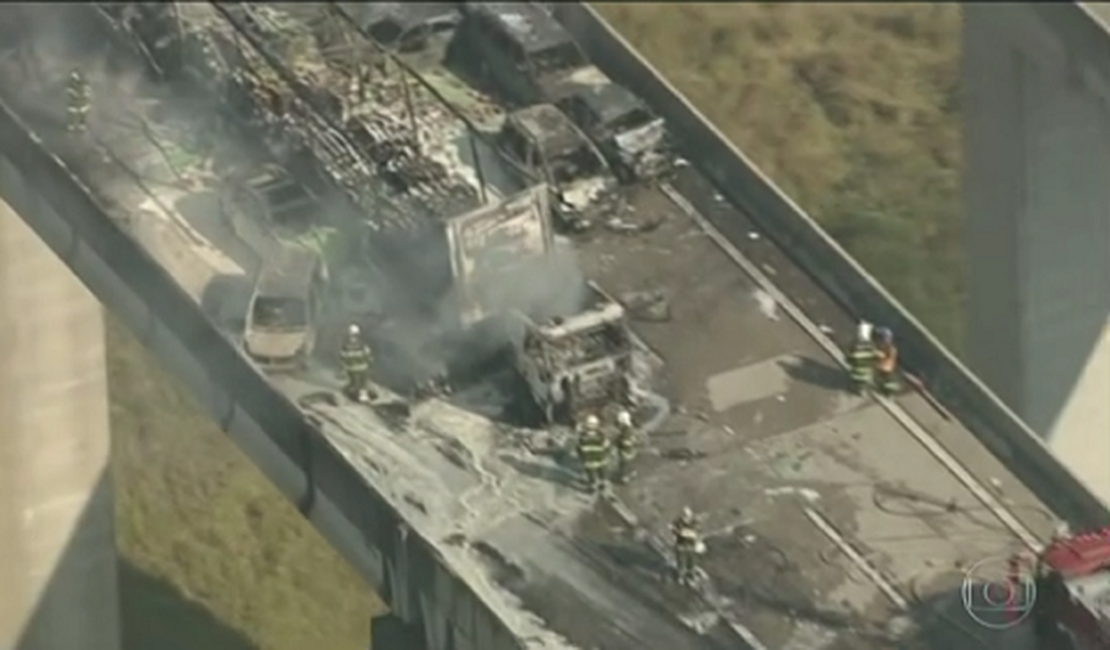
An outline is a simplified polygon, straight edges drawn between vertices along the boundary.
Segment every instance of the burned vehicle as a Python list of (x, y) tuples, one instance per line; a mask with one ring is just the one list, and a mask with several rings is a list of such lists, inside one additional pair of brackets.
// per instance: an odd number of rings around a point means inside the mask
[(550, 190), (546, 184), (540, 183), (508, 197), (458, 213), (449, 213), (437, 216), (415, 215), (383, 225), (367, 222), (360, 248), (364, 256), (373, 256), (393, 269), (392, 276), (400, 279), (406, 290), (419, 294), (422, 308), (437, 310), (443, 321), (465, 330), (481, 323), (513, 303), (511, 278), (519, 266), (546, 258), (554, 246), (550, 215)]
[(255, 289), (249, 302), (243, 338), (243, 347), (248, 356), (266, 372), (292, 371), (304, 367), (312, 353), (315, 344), (317, 323), (322, 310), (328, 278), (326, 269), (317, 253), (305, 247), (290, 243), (283, 243), (276, 246), (265, 260), (259, 273)]
[(551, 91), (562, 86), (565, 78), (590, 65), (589, 61), (567, 30), (543, 8), (531, 3), (463, 2), (464, 18), (448, 53), (449, 60), (464, 68), (477, 68), (474, 72), (497, 88), (513, 103), (523, 106), (556, 100)]
[(542, 179), (550, 185), (557, 200), (554, 210), (565, 223), (577, 229), (589, 226), (618, 200), (615, 177), (601, 153), (573, 122), (556, 107), (549, 104), (540, 104), (509, 113), (497, 137), (498, 146), (511, 161), (535, 177)]
[(593, 140), (612, 167), (618, 178), (625, 183), (656, 178), (668, 172), (672, 159), (671, 144), (663, 118), (656, 116), (645, 102), (621, 85), (609, 81), (599, 85), (583, 85), (574, 93), (558, 101), (558, 107)]
[(382, 47), (400, 53), (410, 53), (423, 50), (431, 39), (449, 35), (457, 28), (463, 18), (457, 3), (437, 2), (407, 3), (397, 2), (375, 2), (371, 3), (340, 3), (344, 11), (359, 24), (360, 28)]
[(632, 341), (625, 311), (620, 304), (605, 294), (594, 283), (589, 283), (589, 303), (579, 312), (571, 316), (552, 319), (543, 323), (536, 323), (523, 317), (524, 333), (513, 350), (514, 364), (547, 421), (552, 423), (573, 424), (585, 413), (595, 413), (613, 405), (627, 405), (631, 399)]
[(221, 214), (227, 227), (258, 256), (264, 257), (281, 240), (296, 240), (310, 233), (319, 216), (320, 201), (302, 185), (293, 180), (284, 170), (276, 166), (268, 166), (246, 178), (230, 178), (220, 193)]

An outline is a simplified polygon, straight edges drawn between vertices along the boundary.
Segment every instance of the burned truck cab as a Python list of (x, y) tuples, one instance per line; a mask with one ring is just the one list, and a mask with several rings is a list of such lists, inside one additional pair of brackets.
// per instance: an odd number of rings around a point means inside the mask
[(523, 338), (514, 350), (514, 361), (517, 371), (528, 385), (530, 393), (548, 422), (572, 425), (582, 414), (601, 411), (614, 404), (628, 404), (630, 397), (630, 385), (632, 344), (625, 311), (621, 305), (604, 294), (591, 282), (592, 304), (576, 314), (542, 323), (526, 322)]
[(509, 114), (497, 137), (498, 145), (512, 163), (520, 167), (527, 173), (546, 182), (554, 190), (556, 214), (566, 223), (578, 228), (588, 225), (598, 218), (618, 200), (616, 180), (607, 162), (590, 140), (555, 105), (539, 104)]

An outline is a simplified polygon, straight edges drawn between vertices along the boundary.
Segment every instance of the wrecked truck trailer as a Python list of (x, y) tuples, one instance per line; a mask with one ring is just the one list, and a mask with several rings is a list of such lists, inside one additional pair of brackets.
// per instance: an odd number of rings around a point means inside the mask
[(548, 422), (573, 426), (587, 414), (599, 415), (615, 406), (631, 405), (633, 343), (626, 313), (623, 307), (593, 282), (587, 282), (586, 295), (580, 310), (570, 316), (556, 317), (538, 322), (521, 313), (516, 314), (516, 324), (524, 330), (513, 346), (514, 367), (527, 384), (532, 397)]
[(613, 209), (619, 201), (616, 180), (609, 166), (599, 151), (573, 122), (556, 107), (549, 104), (539, 104), (509, 113), (497, 138), (498, 143), (511, 162), (529, 174), (545, 180), (552, 188), (556, 199), (555, 210), (565, 224), (574, 229), (583, 229)]
[(553, 233), (550, 223), (549, 188), (540, 184), (509, 197), (459, 214), (449, 213), (431, 219), (415, 219), (385, 227), (367, 227), (364, 232), (367, 255), (386, 256), (385, 262), (412, 287), (424, 292), (421, 301), (427, 308), (440, 310), (446, 305), (459, 330), (465, 330), (487, 319), (504, 304), (515, 302), (502, 286), (523, 263), (535, 264), (553, 250)]

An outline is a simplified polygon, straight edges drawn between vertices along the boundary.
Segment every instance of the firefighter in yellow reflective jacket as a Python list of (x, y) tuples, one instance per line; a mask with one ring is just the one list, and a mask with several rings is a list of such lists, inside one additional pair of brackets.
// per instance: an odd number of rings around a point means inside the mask
[(872, 340), (873, 325), (866, 322), (860, 322), (857, 329), (856, 338), (851, 347), (848, 354), (849, 372), (853, 387), (857, 394), (861, 394), (868, 388), (872, 387), (874, 382), (875, 367), (878, 357), (876, 347)]
[(75, 70), (71, 73), (67, 86), (67, 130), (71, 133), (83, 133), (87, 130), (88, 116), (91, 106), (91, 89), (87, 81), (79, 71)]
[(696, 557), (704, 551), (704, 544), (698, 531), (696, 518), (691, 508), (686, 506), (670, 526), (674, 541), (674, 553), (677, 569), (677, 578), (680, 583), (690, 585), (695, 581), (697, 572)]
[(345, 391), (350, 398), (362, 402), (368, 401), (372, 395), (368, 385), (368, 379), (372, 355), (370, 348), (363, 340), (359, 326), (352, 323), (348, 329), (348, 335), (340, 350), (340, 357), (346, 381)]
[(578, 433), (577, 452), (582, 465), (587, 485), (590, 491), (596, 493), (605, 489), (606, 485), (606, 472), (609, 461), (610, 443), (602, 431), (598, 417), (594, 415), (588, 415), (585, 419)]
[(616, 483), (625, 484), (632, 475), (631, 464), (635, 456), (636, 448), (636, 432), (630, 412), (622, 408), (616, 415), (617, 432), (615, 440), (617, 451)]

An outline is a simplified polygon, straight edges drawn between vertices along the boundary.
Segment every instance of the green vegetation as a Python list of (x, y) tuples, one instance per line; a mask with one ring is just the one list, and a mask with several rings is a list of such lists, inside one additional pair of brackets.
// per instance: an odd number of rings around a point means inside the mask
[(959, 103), (960, 9), (956, 4), (805, 4), (797, 3), (713, 4), (598, 4), (601, 13), (767, 173), (817, 219), (852, 254), (953, 349), (958, 349), (965, 296), (960, 204), (961, 126)]
[[(950, 345), (958, 345), (964, 297), (959, 202), (960, 130), (958, 98), (959, 12), (957, 5), (711, 4), (603, 5), (602, 12), (712, 119)], [(357, 578), (128, 334), (112, 323), (109, 340), (120, 543), (123, 552), (127, 649), (298, 650), (305, 648), (352, 649), (366, 647), (368, 613), (378, 604)]]
[(218, 429), (155, 360), (121, 325), (109, 319), (109, 369), (119, 545), (125, 564), (122, 577), (126, 650), (245, 650), (366, 649), (370, 613), (381, 605), (351, 570)]

